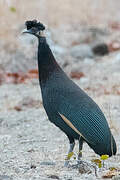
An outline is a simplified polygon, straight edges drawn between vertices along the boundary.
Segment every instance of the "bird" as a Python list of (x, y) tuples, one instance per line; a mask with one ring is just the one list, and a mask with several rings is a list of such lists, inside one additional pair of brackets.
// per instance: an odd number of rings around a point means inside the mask
[(67, 157), (65, 161), (65, 166), (68, 166), (70, 158), (69, 157), (71, 152), (73, 152), (76, 140), (78, 140), (79, 144), (78, 161), (80, 161), (82, 156), (83, 143), (86, 142), (93, 151), (100, 156), (105, 155), (111, 156), (116, 154), (117, 150), (117, 146), (105, 116), (98, 105), (94, 101), (90, 96), (69, 78), (59, 65), (56, 60), (50, 48), (46, 38), (43, 32), (45, 30), (45, 26), (40, 22), (37, 21), (37, 20), (25, 21), (26, 28), (22, 33), (28, 33), (37, 37), (38, 41), (38, 54), (37, 58), (38, 62), (38, 66), (39, 82), (41, 89), (43, 105), (49, 120), (60, 129), (65, 133), (68, 138), (70, 146)]

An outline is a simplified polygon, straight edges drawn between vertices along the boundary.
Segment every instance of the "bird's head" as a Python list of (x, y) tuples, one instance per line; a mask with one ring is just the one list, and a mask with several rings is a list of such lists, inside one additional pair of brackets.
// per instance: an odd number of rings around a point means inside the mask
[(38, 22), (36, 21), (38, 20), (34, 20), (30, 21), (27, 21), (25, 22), (26, 28), (22, 33), (28, 33), (33, 35), (39, 38), (40, 36), (41, 38), (42, 34), (43, 30), (45, 30), (45, 27), (42, 23)]

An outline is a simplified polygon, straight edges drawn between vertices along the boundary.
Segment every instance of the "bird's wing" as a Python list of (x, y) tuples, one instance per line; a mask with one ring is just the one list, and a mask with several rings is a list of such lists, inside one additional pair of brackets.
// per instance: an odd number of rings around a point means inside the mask
[(61, 117), (67, 125), (73, 129), (77, 134), (81, 136), (85, 139), (87, 140), (80, 132), (70, 121), (71, 120), (69, 120), (62, 114), (61, 114), (58, 112)]
[(92, 144), (96, 144), (100, 142), (104, 142), (109, 135), (110, 130), (109, 129), (108, 124), (103, 114), (99, 108), (94, 101), (90, 98), (88, 103), (88, 97), (84, 98), (84, 102), (82, 98), (82, 103), (79, 99), (79, 97), (78, 96), (77, 103), (73, 100), (75, 99), (70, 98), (60, 95), (60, 102), (58, 108), (58, 112), (61, 117), (71, 128), (85, 139), (88, 143)]

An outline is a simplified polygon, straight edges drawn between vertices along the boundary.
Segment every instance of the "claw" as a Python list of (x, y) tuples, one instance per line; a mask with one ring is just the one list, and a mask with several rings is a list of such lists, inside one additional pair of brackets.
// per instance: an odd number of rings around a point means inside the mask
[(73, 148), (74, 150), (75, 143), (71, 143), (73, 144), (70, 144), (70, 148), (67, 156), (65, 159), (65, 163), (64, 165), (66, 168), (69, 164), (69, 162), (74, 153), (73, 152)]
[(65, 157), (65, 162), (64, 166), (67, 167), (71, 158), (72, 157), (74, 153), (73, 152), (69, 152), (66, 158)]

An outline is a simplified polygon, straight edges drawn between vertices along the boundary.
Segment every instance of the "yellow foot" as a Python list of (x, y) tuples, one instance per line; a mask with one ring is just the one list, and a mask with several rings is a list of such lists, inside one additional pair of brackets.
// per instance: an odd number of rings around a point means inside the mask
[(67, 167), (71, 158), (72, 157), (74, 153), (73, 152), (69, 152), (66, 158), (65, 157), (65, 162), (64, 166)]

